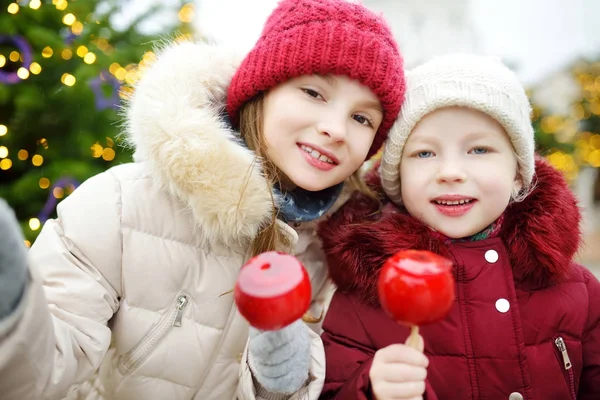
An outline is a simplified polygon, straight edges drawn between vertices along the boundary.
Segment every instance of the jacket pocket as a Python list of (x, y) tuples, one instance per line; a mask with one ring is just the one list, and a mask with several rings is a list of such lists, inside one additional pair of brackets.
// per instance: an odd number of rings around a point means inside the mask
[(142, 364), (157, 346), (164, 337), (174, 328), (181, 327), (183, 314), (185, 309), (189, 302), (189, 297), (185, 294), (178, 294), (173, 304), (167, 313), (151, 331), (147, 335), (143, 337), (141, 341), (129, 351), (120, 356), (118, 369), (123, 376), (128, 375)]
[(571, 361), (565, 341), (562, 337), (559, 336), (554, 339), (554, 343), (557, 350), (559, 360), (561, 361), (561, 366), (563, 370), (563, 375), (565, 376), (566, 382), (569, 388), (572, 399), (576, 400), (575, 379)]

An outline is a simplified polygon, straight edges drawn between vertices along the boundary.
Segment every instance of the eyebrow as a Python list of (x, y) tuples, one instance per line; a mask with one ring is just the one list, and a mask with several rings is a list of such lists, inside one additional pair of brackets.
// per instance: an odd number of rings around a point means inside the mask
[(372, 101), (366, 101), (361, 103), (361, 105), (365, 107), (374, 109), (382, 113), (383, 115), (383, 108), (380, 103), (379, 101), (374, 101), (370, 100)]
[(324, 75), (316, 74), (317, 77), (321, 78), (327, 82), (329, 84), (333, 86), (337, 83), (336, 82), (330, 74), (326, 75)]
[[(380, 103), (379, 101), (371, 100), (363, 102), (361, 102), (360, 105), (367, 108), (371, 108), (376, 110), (382, 113), (383, 115), (383, 108)], [(337, 81), (333, 78), (331, 74), (325, 75), (321, 75), (317, 74), (316, 76), (325, 80), (328, 84), (332, 86), (336, 86)]]

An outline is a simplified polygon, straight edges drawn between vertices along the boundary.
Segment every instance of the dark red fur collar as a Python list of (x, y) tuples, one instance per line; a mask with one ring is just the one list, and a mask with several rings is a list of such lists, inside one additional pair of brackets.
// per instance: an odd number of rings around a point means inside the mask
[[(330, 276), (340, 290), (360, 293), (366, 301), (377, 303), (376, 286), (379, 268), (387, 258), (402, 249), (425, 249), (444, 255), (448, 255), (448, 247), (424, 224), (407, 214), (405, 209), (392, 207), (390, 203), (382, 209), (379, 203), (357, 194), (339, 211), (320, 226), (319, 231), (328, 262)], [(536, 161), (536, 186), (533, 192), (522, 202), (509, 205), (499, 234), (509, 249), (515, 279), (531, 287), (539, 287), (562, 281), (568, 275), (571, 261), (581, 242), (580, 223), (580, 211), (575, 197), (569, 189), (562, 175), (539, 157)], [(369, 178), (370, 183), (379, 182), (376, 175)]]

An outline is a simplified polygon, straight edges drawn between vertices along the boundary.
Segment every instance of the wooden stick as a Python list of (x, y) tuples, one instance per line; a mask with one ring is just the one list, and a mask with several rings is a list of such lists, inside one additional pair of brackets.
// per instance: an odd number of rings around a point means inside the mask
[(415, 325), (411, 327), (411, 331), (409, 336), (406, 342), (406, 345), (415, 349), (420, 350), (419, 343), (419, 327)]

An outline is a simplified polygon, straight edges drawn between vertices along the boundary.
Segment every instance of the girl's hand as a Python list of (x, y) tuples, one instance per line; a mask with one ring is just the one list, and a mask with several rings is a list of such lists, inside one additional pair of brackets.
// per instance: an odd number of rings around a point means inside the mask
[(419, 351), (404, 344), (394, 344), (379, 350), (375, 354), (373, 362), (369, 374), (372, 387), (372, 391), (376, 400), (399, 399), (421, 399), (425, 391), (425, 381), (427, 374), (428, 359), (423, 353), (423, 339), (419, 334)]

